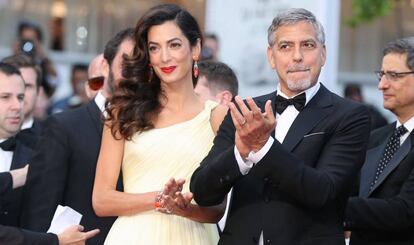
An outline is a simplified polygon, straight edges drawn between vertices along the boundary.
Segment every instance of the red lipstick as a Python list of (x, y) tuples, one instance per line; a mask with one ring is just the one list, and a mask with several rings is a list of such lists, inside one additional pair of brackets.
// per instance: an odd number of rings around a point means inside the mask
[(161, 70), (165, 73), (169, 74), (173, 72), (175, 70), (176, 66), (171, 66), (167, 67), (162, 67)]

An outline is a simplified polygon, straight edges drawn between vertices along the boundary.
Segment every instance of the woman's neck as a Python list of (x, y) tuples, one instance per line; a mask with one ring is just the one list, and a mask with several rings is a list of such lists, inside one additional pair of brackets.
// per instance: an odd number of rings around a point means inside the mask
[(161, 102), (164, 108), (167, 108), (173, 110), (180, 110), (185, 107), (193, 104), (197, 101), (198, 103), (199, 98), (195, 93), (192, 84), (184, 83), (177, 83), (173, 84), (167, 84), (162, 87), (165, 98), (161, 98)]

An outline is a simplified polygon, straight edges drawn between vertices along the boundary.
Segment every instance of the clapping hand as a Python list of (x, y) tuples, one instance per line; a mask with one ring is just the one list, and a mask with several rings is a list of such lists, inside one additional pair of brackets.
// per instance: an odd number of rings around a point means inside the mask
[(165, 184), (162, 195), (160, 202), (161, 202), (161, 207), (156, 209), (160, 212), (168, 214), (173, 214), (181, 216), (186, 216), (188, 210), (187, 209), (194, 195), (190, 192), (186, 193), (181, 193), (185, 180), (181, 179), (176, 180), (172, 178)]
[(242, 157), (246, 159), (250, 152), (257, 152), (265, 145), (276, 126), (276, 119), (272, 109), (270, 100), (267, 101), (265, 105), (265, 112), (263, 113), (250, 96), (246, 100), (250, 110), (240, 97), (236, 95), (235, 100), (239, 108), (239, 110), (233, 102), (229, 103), (232, 120), (236, 129), (235, 138), (235, 144)]

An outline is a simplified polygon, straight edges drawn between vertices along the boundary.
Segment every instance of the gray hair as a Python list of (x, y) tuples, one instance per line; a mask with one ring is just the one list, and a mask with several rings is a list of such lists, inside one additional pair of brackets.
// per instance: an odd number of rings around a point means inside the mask
[(295, 24), (301, 21), (306, 21), (312, 24), (317, 34), (316, 38), (320, 43), (325, 44), (325, 36), (324, 29), (322, 25), (316, 18), (313, 13), (305, 9), (301, 8), (291, 8), (286, 10), (279, 13), (273, 20), (271, 24), (268, 29), (268, 42), (270, 46), (274, 46), (276, 39), (276, 32), (278, 28), (282, 26)]
[(414, 71), (414, 37), (408, 37), (410, 38), (406, 38), (398, 39), (387, 44), (383, 51), (384, 56), (391, 53), (402, 54), (406, 54), (407, 56), (406, 64), (411, 71)]

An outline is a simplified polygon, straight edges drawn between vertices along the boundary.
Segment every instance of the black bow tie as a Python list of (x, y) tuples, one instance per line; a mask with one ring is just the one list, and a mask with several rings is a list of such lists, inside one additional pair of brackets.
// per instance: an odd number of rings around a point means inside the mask
[(301, 94), (289, 99), (287, 99), (279, 95), (278, 94), (275, 102), (276, 104), (276, 109), (277, 113), (282, 114), (285, 109), (290, 105), (292, 105), (300, 112), (304, 108), (306, 101), (306, 95), (307, 94), (303, 93)]
[(11, 137), (6, 140), (0, 143), (0, 148), (1, 148), (5, 151), (14, 151), (16, 145), (16, 141), (15, 137)]

